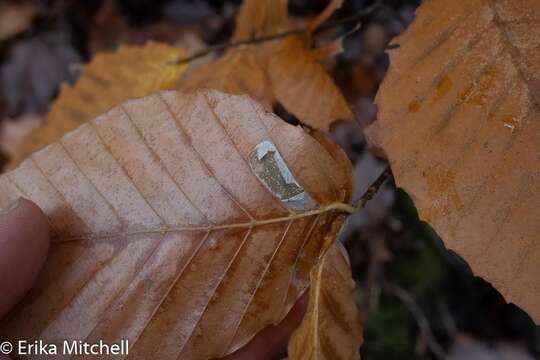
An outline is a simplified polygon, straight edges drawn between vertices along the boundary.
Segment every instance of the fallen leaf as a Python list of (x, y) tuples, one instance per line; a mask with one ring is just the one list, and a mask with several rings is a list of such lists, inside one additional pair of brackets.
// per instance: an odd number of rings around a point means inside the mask
[(288, 348), (289, 358), (293, 360), (302, 359), (310, 359), (347, 360), (360, 359), (359, 349), (362, 339), (360, 315), (353, 296), (355, 286), (350, 267), (348, 256), (341, 243), (336, 242), (330, 248), (318, 265), (311, 270), (311, 279), (310, 298), (307, 312), (301, 325), (292, 335)]
[(97, 55), (90, 63), (83, 68), (81, 77), (73, 87), (63, 84), (58, 98), (53, 104), (45, 123), (31, 133), (12, 156), (12, 160), (9, 167), (13, 168), (31, 153), (57, 140), (67, 132), (130, 98), (142, 97), (160, 89), (166, 89), (174, 87), (185, 66), (174, 63), (184, 54), (181, 49), (160, 43), (150, 42), (143, 46), (122, 46), (116, 52)]
[[(290, 27), (291, 20), (288, 16), (288, 0), (244, 0), (236, 18), (236, 27), (232, 38), (234, 42), (249, 40), (256, 37), (272, 36), (285, 31)], [(306, 33), (309, 35), (320, 25), (326, 21), (333, 13), (343, 5), (344, 0), (330, 0), (324, 10), (314, 18), (309, 21), (306, 28)]]
[(203, 91), (188, 95), (169, 90), (129, 101), (86, 123), (27, 159), (16, 169), (0, 177), (0, 208), (21, 196), (35, 201), (49, 217), (54, 239), (48, 261), (35, 287), (20, 305), (0, 322), (0, 339), (35, 339), (56, 345), (66, 339), (111, 343), (129, 339), (130, 358), (189, 359), (208, 359), (226, 355), (241, 347), (267, 325), (279, 323), (308, 286), (310, 270), (335, 238), (343, 223), (352, 191), (350, 165), (343, 166), (346, 157), (336, 145), (314, 139), (300, 127), (291, 126), (262, 108), (247, 96), (233, 96), (214, 91)]
[(497, 288), (507, 300), (525, 309), (536, 322), (540, 324), (540, 248), (539, 244), (540, 192), (540, 0), (503, 1), (499, 0), (449, 1), (428, 1), (419, 8), (416, 19), (406, 32), (395, 40), (401, 46), (390, 53), (390, 69), (377, 96), (378, 120), (368, 132), (372, 142), (384, 150), (389, 159), (397, 184), (410, 194), (422, 218), (433, 226), (448, 247), (462, 256), (470, 265), (475, 274), (483, 277)]
[(235, 42), (248, 40), (253, 38), (272, 35), (284, 31), (288, 21), (288, 0), (244, 0), (236, 18), (236, 27), (232, 39)]
[(274, 54), (269, 56), (268, 73), (276, 100), (280, 102), (286, 109), (307, 125), (322, 131), (329, 131), (331, 124), (338, 120), (345, 120), (353, 118), (351, 111), (341, 92), (319, 62), (316, 52), (308, 49), (300, 36), (284, 38), (280, 43)]
[(201, 88), (216, 89), (232, 94), (248, 94), (254, 99), (263, 104), (267, 110), (271, 111), (274, 97), (268, 75), (261, 63), (265, 59), (260, 57), (260, 53), (251, 47), (244, 47), (226, 53), (221, 57), (192, 71), (187, 73), (185, 78), (179, 82), (179, 88), (187, 92)]
[[(347, 119), (353, 116), (341, 93), (319, 62), (329, 56), (337, 54), (336, 43), (341, 50), (341, 42), (334, 42), (325, 48), (312, 50), (307, 48), (309, 34), (300, 36), (289, 36), (278, 41), (250, 46), (245, 46), (227, 51), (224, 56), (199, 68), (187, 73), (187, 77), (179, 83), (180, 88), (190, 92), (201, 87), (218, 89), (233, 94), (248, 94), (262, 103), (266, 109), (271, 109), (274, 102), (278, 101), (305, 124), (320, 130), (328, 131), (331, 123), (338, 119)], [(248, 1), (244, 2), (237, 18), (237, 27), (233, 41), (245, 41), (251, 38), (272, 35), (282, 31), (286, 28), (287, 20), (286, 1), (279, 1), (276, 7), (275, 1)], [(353, 352), (357, 354), (361, 341), (360, 326), (357, 326), (354, 332), (345, 336), (348, 341), (337, 341), (338, 346), (344, 346), (342, 353)], [(350, 162), (345, 157), (337, 155), (341, 150), (334, 150), (335, 146), (328, 141), (323, 134), (314, 131), (312, 135), (331, 153), (335, 153), (348, 174), (352, 172)], [(337, 299), (336, 307), (344, 306), (353, 313), (357, 310), (351, 293)], [(313, 22), (314, 28), (332, 14), (340, 1), (332, 1), (324, 12)], [(328, 329), (335, 330), (328, 337), (341, 336), (338, 325), (332, 324), (332, 319), (326, 322)], [(306, 316), (302, 323), (301, 329), (310, 329), (312, 319)], [(290, 359), (304, 358), (298, 350), (290, 355)], [(320, 348), (302, 349), (307, 353), (318, 352)], [(325, 281), (318, 289), (325, 291), (329, 285)], [(346, 288), (350, 283), (340, 285)], [(355, 322), (354, 316), (350, 321)], [(348, 186), (352, 188), (352, 182)]]
[[(294, 115), (304, 124), (316, 129), (328, 132), (331, 124), (339, 120), (347, 120), (352, 118), (352, 114), (346, 101), (332, 79), (320, 63), (322, 54), (335, 55), (335, 51), (318, 51), (310, 48), (310, 30), (304, 34), (287, 36), (274, 41), (234, 48), (227, 51), (224, 56), (204, 65), (190, 69), (179, 83), (179, 88), (184, 91), (192, 91), (199, 88), (212, 88), (234, 94), (249, 94), (270, 109), (275, 102), (280, 102), (286, 110)], [(237, 18), (237, 31), (234, 38), (238, 40), (248, 40), (252, 35), (263, 36), (272, 35), (284, 29), (290, 20), (283, 14), (283, 10), (273, 1), (264, 1), (246, 0)], [(316, 21), (324, 21), (338, 6), (340, 2), (333, 0)], [(260, 14), (260, 18), (254, 19), (255, 13)], [(335, 42), (329, 49), (336, 50)]]

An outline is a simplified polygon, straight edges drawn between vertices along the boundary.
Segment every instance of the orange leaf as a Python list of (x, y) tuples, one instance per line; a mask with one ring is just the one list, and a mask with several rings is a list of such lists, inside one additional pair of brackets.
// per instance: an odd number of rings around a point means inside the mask
[[(319, 51), (310, 49), (309, 32), (313, 30), (309, 28), (303, 35), (292, 35), (270, 42), (230, 49), (224, 56), (204, 65), (191, 69), (179, 84), (180, 90), (191, 91), (200, 88), (211, 88), (234, 94), (248, 94), (265, 105), (269, 111), (275, 102), (279, 102), (302, 123), (318, 130), (329, 131), (330, 125), (339, 120), (349, 120), (353, 116), (344, 97), (331, 78), (319, 62), (326, 56), (336, 54), (336, 49), (341, 48), (339, 40)], [(255, 36), (273, 35), (284, 29), (288, 21), (286, 1), (266, 1), (246, 0), (237, 17), (237, 28), (234, 41), (247, 40)], [(327, 7), (311, 24), (316, 26), (327, 19), (341, 4), (342, 0), (332, 0)]]
[(263, 104), (267, 110), (271, 111), (274, 98), (268, 76), (265, 70), (264, 61), (264, 57), (260, 55), (261, 49), (256, 50), (251, 47), (244, 47), (231, 51), (227, 52), (224, 56), (199, 68), (187, 72), (186, 77), (179, 82), (179, 88), (185, 91), (193, 91), (199, 88), (217, 89), (224, 92), (237, 95), (246, 94)]
[(330, 248), (318, 265), (311, 272), (310, 300), (307, 312), (301, 325), (292, 336), (288, 346), (289, 359), (294, 360), (347, 360), (360, 359), (358, 350), (362, 341), (360, 314), (354, 300), (353, 293), (355, 286), (350, 267), (348, 256), (341, 243), (336, 242)]
[(353, 116), (345, 99), (340, 91), (321, 65), (316, 57), (317, 54), (305, 47), (301, 37), (287, 37), (281, 42), (277, 51), (269, 57), (268, 73), (276, 99), (290, 112), (306, 124), (314, 128), (325, 131), (329, 131), (330, 125), (340, 119), (349, 119)]
[(540, 247), (538, 241), (540, 213), (540, 81), (540, 0), (495, 1), (479, 0), (442, 1), (427, 1), (418, 10), (416, 19), (406, 32), (395, 40), (401, 47), (391, 52), (391, 66), (377, 96), (379, 111), (378, 120), (370, 130), (370, 138), (374, 144), (384, 149), (390, 161), (397, 184), (411, 195), (422, 218), (432, 225), (448, 247), (464, 257), (475, 273), (493, 284), (507, 300), (524, 308), (540, 324)]
[(227, 95), (214, 91), (204, 91), (189, 95), (168, 91), (129, 101), (86, 123), (27, 159), (16, 169), (0, 177), (0, 208), (5, 208), (14, 199), (23, 196), (35, 201), (49, 217), (54, 236), (51, 253), (38, 283), (22, 303), (0, 322), (0, 339), (39, 339), (56, 345), (65, 340), (114, 343), (127, 338), (130, 344), (130, 358), (189, 359), (209, 359), (226, 355), (246, 344), (253, 336), (267, 325), (279, 323), (308, 286), (310, 270), (336, 237), (344, 221), (344, 211), (350, 211), (351, 181), (350, 164), (344, 166), (346, 155), (328, 140), (316, 141), (301, 128), (289, 125), (247, 97)]
[(244, 0), (242, 5), (236, 18), (236, 28), (232, 40), (235, 42), (248, 40), (254, 37), (261, 37), (275, 34), (284, 30), (287, 20), (287, 8), (288, 0)]

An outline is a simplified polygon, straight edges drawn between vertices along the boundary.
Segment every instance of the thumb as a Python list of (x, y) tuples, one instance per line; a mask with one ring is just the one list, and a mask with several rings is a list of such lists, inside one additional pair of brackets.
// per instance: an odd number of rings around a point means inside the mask
[(15, 203), (0, 213), (0, 295), (0, 318), (4, 315), (23, 297), (33, 284), (45, 261), (49, 246), (49, 231), (47, 219), (38, 206), (26, 199), (20, 199)]

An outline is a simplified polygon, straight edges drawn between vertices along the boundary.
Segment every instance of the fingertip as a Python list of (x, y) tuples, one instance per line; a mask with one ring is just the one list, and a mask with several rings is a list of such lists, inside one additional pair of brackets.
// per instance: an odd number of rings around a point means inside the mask
[(45, 261), (49, 247), (49, 228), (47, 218), (38, 206), (31, 201), (21, 198), (17, 203), (0, 214), (0, 295), (0, 318), (9, 311), (26, 293), (34, 283)]

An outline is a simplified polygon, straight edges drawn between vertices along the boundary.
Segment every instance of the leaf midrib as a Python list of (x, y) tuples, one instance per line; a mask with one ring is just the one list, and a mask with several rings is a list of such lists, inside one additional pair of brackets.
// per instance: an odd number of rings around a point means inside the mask
[(228, 224), (212, 224), (204, 226), (190, 226), (174, 227), (164, 226), (152, 229), (145, 230), (121, 232), (110, 234), (91, 234), (78, 236), (65, 239), (59, 238), (61, 240), (56, 243), (71, 242), (89, 240), (102, 240), (121, 237), (126, 238), (139, 235), (152, 234), (164, 234), (179, 232), (197, 231), (204, 232), (211, 232), (216, 230), (237, 229), (251, 229), (260, 226), (292, 221), (333, 211), (337, 211), (342, 213), (351, 214), (357, 210), (354, 206), (340, 202), (335, 202), (316, 209), (299, 213), (292, 213), (287, 216), (256, 220), (258, 219), (247, 222), (234, 223)]

